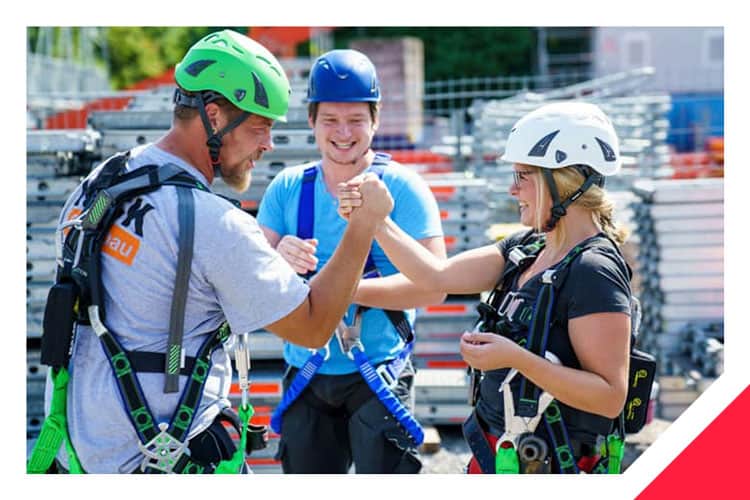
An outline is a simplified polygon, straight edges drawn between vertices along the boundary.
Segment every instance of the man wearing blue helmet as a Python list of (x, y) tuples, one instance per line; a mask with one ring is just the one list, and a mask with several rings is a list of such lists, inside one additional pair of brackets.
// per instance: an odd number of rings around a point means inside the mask
[[(284, 378), (285, 394), (272, 419), (272, 427), (281, 434), (279, 456), (285, 473), (346, 473), (354, 463), (356, 473), (416, 473), (422, 468), (417, 450), (423, 431), (409, 411), (413, 406), (414, 369), (409, 358), (413, 345), (414, 308), (443, 301), (446, 295), (418, 288), (402, 277), (396, 280), (361, 280), (353, 302), (326, 347), (317, 352), (286, 342), (283, 355), (289, 367)], [(389, 155), (374, 152), (370, 146), (378, 125), (380, 87), (374, 65), (364, 54), (354, 50), (333, 50), (317, 58), (311, 69), (308, 88), (308, 117), (322, 160), (284, 169), (270, 184), (259, 207), (258, 220), (268, 240), (300, 275), (312, 275), (329, 260), (348, 222), (337, 214), (336, 185), (361, 175), (381, 177), (395, 199), (391, 219), (438, 258), (445, 259), (445, 248), (437, 203), (425, 182), (414, 172), (391, 160)], [(377, 244), (373, 246), (362, 278), (393, 275), (398, 272)]]

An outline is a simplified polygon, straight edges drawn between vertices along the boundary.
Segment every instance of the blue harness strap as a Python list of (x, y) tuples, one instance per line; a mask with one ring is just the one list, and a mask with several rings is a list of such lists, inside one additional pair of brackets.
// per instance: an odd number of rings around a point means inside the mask
[(368, 385), (385, 407), (404, 428), (418, 447), (423, 441), (424, 437), (424, 433), (420, 425), (388, 387), (376, 369), (370, 363), (364, 351), (355, 346), (351, 351), (360, 372)]
[[(390, 412), (398, 419), (416, 442), (420, 444), (423, 439), (423, 430), (389, 389), (396, 381), (404, 368), (413, 349), (414, 334), (403, 311), (384, 310), (389, 319), (406, 344), (405, 348), (394, 359), (375, 368), (370, 364), (364, 352), (360, 351), (360, 358), (363, 362), (356, 362), (368, 384)], [(283, 414), (301, 394), (321, 367), (327, 357), (324, 353), (327, 347), (313, 353), (298, 372), (288, 388), (284, 393), (281, 401), (272, 414), (271, 427), (276, 433), (281, 433)], [(311, 239), (314, 233), (314, 196), (315, 182), (319, 167), (319, 163), (304, 170), (298, 209), (297, 236), (303, 239)], [(376, 152), (374, 161), (368, 170), (382, 179), (385, 167), (390, 160), (390, 155)], [(370, 250), (364, 269), (363, 279), (380, 276)], [(381, 383), (370, 380), (374, 375)], [(310, 272), (303, 277), (310, 278), (314, 273)], [(360, 307), (358, 313), (364, 312), (365, 308)]]
[(318, 166), (314, 165), (304, 170), (303, 176), (300, 199), (298, 210), (297, 237), (304, 239), (309, 239), (313, 237), (314, 223), (314, 189)]
[(309, 384), (312, 379), (320, 368), (327, 357), (319, 350), (314, 353), (310, 356), (296, 375), (289, 387), (283, 394), (281, 401), (273, 413), (270, 422), (271, 429), (277, 434), (281, 434), (282, 428), (283, 414), (300, 395)]

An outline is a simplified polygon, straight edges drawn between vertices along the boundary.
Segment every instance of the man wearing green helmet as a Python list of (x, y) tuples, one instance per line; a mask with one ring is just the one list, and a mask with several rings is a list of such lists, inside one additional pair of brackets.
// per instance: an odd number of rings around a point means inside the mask
[[(271, 427), (280, 434), (279, 455), (285, 473), (346, 473), (353, 464), (357, 473), (416, 473), (422, 468), (417, 449), (423, 436), (422, 429), (407, 409), (413, 406), (414, 370), (409, 359), (413, 344), (414, 308), (443, 301), (445, 295), (414, 287), (408, 280), (394, 281), (387, 277), (382, 280), (362, 279), (352, 304), (327, 346), (311, 355), (309, 350), (290, 342), (285, 344), (284, 357), (289, 367), (284, 378), (285, 393), (271, 420)], [(265, 192), (257, 218), (268, 240), (299, 274), (312, 275), (331, 259), (332, 252), (348, 225), (337, 213), (336, 184), (364, 174), (381, 176), (394, 198), (393, 220), (435, 257), (445, 259), (445, 249), (439, 211), (434, 197), (421, 176), (371, 149), (372, 139), (378, 127), (380, 87), (374, 65), (363, 53), (353, 50), (334, 50), (321, 55), (311, 67), (308, 89), (308, 121), (313, 130), (322, 160), (285, 169), (275, 177)], [(393, 275), (397, 270), (378, 246), (373, 247), (362, 278)]]
[[(254, 162), (272, 148), (270, 132), (274, 120), (283, 120), (288, 107), (289, 84), (280, 64), (269, 51), (243, 35), (227, 30), (210, 34), (192, 46), (174, 72), (177, 83), (172, 127), (161, 139), (108, 159), (85, 179), (66, 203), (59, 221), (64, 235), (80, 231), (79, 242), (86, 236), (80, 225), (65, 224), (80, 215), (98, 211), (102, 184), (110, 177), (126, 181), (106, 184), (111, 193), (131, 180), (147, 177), (156, 179), (167, 165), (175, 173), (174, 182), (150, 181), (152, 189), (134, 195), (115, 215), (101, 251), (93, 254), (102, 296), (90, 298), (85, 322), (76, 311), (67, 400), (68, 437), (77, 461), (60, 451), (57, 456), (59, 469), (93, 473), (180, 472), (178, 464), (188, 456), (193, 470), (208, 471), (234, 454), (235, 446), (220, 421), (230, 407), (228, 394), (233, 375), (228, 350), (240, 334), (264, 328), (293, 343), (313, 348), (323, 346), (349, 304), (377, 226), (391, 210), (393, 201), (383, 183), (372, 175), (367, 182), (366, 209), (347, 229), (328, 265), (308, 282), (297, 276), (281, 256), (269, 246), (254, 218), (208, 189), (217, 171), (236, 190), (247, 189)], [(154, 426), (177, 426), (190, 378), (200, 379), (199, 394), (190, 396), (195, 406), (187, 409), (193, 425), (186, 425), (184, 442), (160, 434), (146, 443), (141, 416), (150, 411)], [(175, 359), (179, 364), (174, 388), (165, 383), (165, 366), (173, 363), (172, 327), (175, 315), (180, 321), (181, 337)], [(123, 389), (122, 377), (132, 367), (147, 405), (132, 412), (129, 400), (140, 395)], [(124, 352), (125, 365), (102, 348), (109, 332)], [(220, 340), (199, 374), (199, 353), (214, 336)], [(57, 248), (62, 267), (79, 264), (65, 260), (69, 237)], [(177, 458), (168, 463), (146, 456), (155, 449)], [(234, 333), (228, 337), (222, 332), (225, 321)], [(189, 244), (183, 237), (184, 227), (190, 227)], [(47, 406), (54, 390), (47, 384)], [(176, 308), (179, 287), (183, 304)], [(186, 213), (183, 202), (194, 207)], [(162, 438), (173, 440), (163, 447)]]

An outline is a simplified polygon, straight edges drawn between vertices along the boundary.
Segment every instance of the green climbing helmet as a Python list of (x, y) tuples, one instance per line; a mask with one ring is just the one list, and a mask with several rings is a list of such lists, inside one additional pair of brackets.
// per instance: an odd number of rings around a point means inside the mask
[(263, 46), (251, 39), (237, 32), (230, 30), (223, 30), (206, 36), (192, 46), (175, 69), (175, 78), (178, 85), (185, 90), (193, 92), (212, 91), (220, 94), (241, 110), (283, 122), (288, 109), (290, 90), (290, 84), (284, 71), (275, 56)]

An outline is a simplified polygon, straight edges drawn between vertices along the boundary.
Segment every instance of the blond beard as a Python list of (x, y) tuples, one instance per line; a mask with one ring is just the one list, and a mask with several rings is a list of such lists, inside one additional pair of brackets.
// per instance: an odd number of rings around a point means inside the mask
[(225, 183), (234, 191), (238, 193), (242, 193), (246, 191), (249, 187), (251, 182), (252, 174), (253, 173), (249, 170), (242, 172), (238, 175), (233, 174), (229, 176), (224, 176), (222, 172), (222, 178)]

